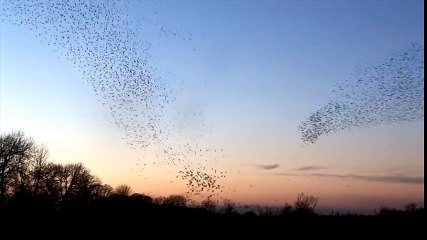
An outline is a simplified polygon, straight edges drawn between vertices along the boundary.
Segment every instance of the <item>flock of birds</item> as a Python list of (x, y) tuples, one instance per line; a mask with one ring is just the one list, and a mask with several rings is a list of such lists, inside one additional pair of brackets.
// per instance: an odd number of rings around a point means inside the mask
[(311, 114), (299, 127), (302, 141), (309, 144), (317, 142), (321, 136), (329, 135), (344, 130), (354, 128), (375, 126), (383, 124), (392, 124), (420, 120), (424, 118), (424, 45), (418, 44), (412, 44), (411, 48), (399, 54), (393, 55), (386, 61), (379, 65), (363, 67), (357, 70), (341, 85), (340, 85), (333, 91), (335, 99)]
[[(166, 37), (174, 37), (184, 40), (191, 40), (192, 34), (181, 34), (175, 30), (170, 30), (159, 21), (144, 17), (136, 19), (129, 15), (129, 1), (67, 0), (3, 0), (1, 7), (1, 20), (23, 27), (38, 37), (67, 59), (79, 70), (102, 104), (110, 111), (114, 124), (123, 131), (124, 139), (131, 148), (143, 150), (153, 146), (157, 147), (157, 162), (182, 167), (175, 177), (187, 182), (188, 194), (198, 195), (217, 196), (224, 190), (219, 182), (227, 176), (227, 172), (201, 166), (204, 161), (217, 160), (224, 157), (222, 149), (205, 148), (201, 147), (198, 140), (200, 136), (185, 137), (176, 124), (166, 120), (165, 116), (173, 107), (175, 91), (169, 84), (156, 73), (157, 69), (150, 65), (152, 43), (139, 33), (138, 29), (142, 23), (150, 24)], [(350, 128), (371, 126), (386, 123), (396, 123), (424, 118), (424, 46), (415, 44), (411, 49), (391, 58), (383, 64), (362, 68), (335, 90), (335, 99), (310, 115), (299, 127), (303, 142), (314, 143), (322, 136)], [(137, 161), (136, 165), (144, 169), (147, 164)], [(175, 138), (178, 135), (186, 140)], [(170, 142), (173, 137), (175, 142)]]
[[(150, 66), (150, 51), (154, 44), (141, 34), (140, 30), (143, 24), (156, 28), (165, 37), (175, 37), (182, 40), (191, 40), (191, 34), (182, 34), (175, 30), (171, 30), (160, 21), (151, 19), (144, 16), (137, 18), (131, 16), (129, 7), (133, 2), (126, 0), (111, 1), (81, 0), (3, 0), (1, 7), (1, 19), (24, 28), (36, 36), (73, 64), (75, 68), (79, 70), (102, 104), (110, 111), (113, 123), (123, 131), (123, 139), (131, 148), (143, 151), (154, 146), (158, 148), (156, 156), (160, 162), (175, 165), (184, 169), (178, 173), (183, 179), (188, 181), (189, 193), (199, 195), (206, 193), (210, 195), (222, 190), (218, 179), (225, 177), (216, 171), (205, 171), (196, 167), (198, 159), (208, 160), (206, 153), (215, 149), (201, 149), (198, 143), (199, 136), (193, 136), (186, 139), (173, 122), (167, 120), (165, 116), (173, 107), (175, 91), (169, 84), (156, 73), (157, 68)], [(170, 145), (171, 134), (184, 138)], [(142, 164), (137, 163), (143, 169)]]
[(148, 66), (145, 52), (149, 47), (149, 43), (138, 37), (132, 29), (132, 24), (123, 8), (123, 1), (86, 1), (82, 0), (60, 1), (46, 1), (40, 0), (26, 1), (3, 1), (2, 18), (25, 27), (67, 58), (83, 75), (103, 105), (110, 109), (114, 123), (124, 131), (129, 145), (134, 145), (143, 148), (149, 145), (151, 140), (155, 141), (163, 137), (167, 132), (162, 131), (161, 120), (165, 108), (173, 96), (164, 81), (154, 75), (152, 69)]
[(189, 166), (185, 166), (183, 170), (179, 171), (179, 175), (175, 177), (180, 178), (188, 182), (186, 185), (188, 190), (187, 194), (197, 195), (201, 195), (206, 191), (208, 193), (206, 197), (210, 199), (213, 197), (218, 196), (223, 193), (222, 186), (218, 183), (218, 179), (225, 178), (227, 173), (226, 171), (222, 172), (218, 172), (213, 167), (209, 170), (215, 174), (207, 173), (206, 167), (199, 166), (195, 169)]

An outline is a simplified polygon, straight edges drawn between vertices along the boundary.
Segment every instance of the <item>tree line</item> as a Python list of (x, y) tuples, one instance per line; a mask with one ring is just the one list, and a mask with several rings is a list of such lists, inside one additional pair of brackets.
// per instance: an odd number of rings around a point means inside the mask
[[(32, 137), (27, 137), (22, 131), (0, 134), (0, 210), (12, 210), (29, 211), (36, 210), (45, 212), (64, 212), (68, 210), (95, 211), (97, 214), (105, 210), (110, 211), (132, 211), (136, 209), (146, 212), (179, 212), (186, 208), (188, 213), (196, 209), (206, 214), (240, 215), (237, 204), (229, 200), (225, 200), (221, 206), (215, 201), (209, 198), (198, 204), (191, 204), (190, 199), (182, 195), (173, 195), (166, 197), (153, 197), (138, 193), (132, 193), (132, 189), (127, 185), (120, 185), (115, 188), (107, 184), (103, 184), (99, 178), (92, 174), (90, 170), (81, 163), (61, 164), (48, 161), (48, 151), (45, 146), (37, 144)], [(266, 207), (258, 207), (245, 212), (244, 216), (316, 216), (315, 209), (320, 198), (311, 195), (299, 194), (293, 205), (287, 204), (279, 210)], [(404, 211), (382, 207), (377, 215), (382, 216), (423, 213), (424, 209), (414, 204), (408, 204)]]

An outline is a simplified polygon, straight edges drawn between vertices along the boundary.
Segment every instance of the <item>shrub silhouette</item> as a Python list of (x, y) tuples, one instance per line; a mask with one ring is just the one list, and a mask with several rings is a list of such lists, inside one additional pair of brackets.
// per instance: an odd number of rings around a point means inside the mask
[(205, 209), (210, 212), (216, 212), (217, 208), (216, 202), (215, 201), (210, 198), (212, 197), (208, 197), (208, 198), (204, 200), (201, 202), (201, 206)]
[(153, 198), (147, 195), (138, 193), (135, 193), (131, 195), (130, 198), (132, 200), (139, 203), (152, 204), (153, 202)]
[(132, 190), (131, 187), (125, 184), (123, 184), (118, 186), (114, 189), (113, 194), (117, 196), (129, 196), (132, 194)]
[(153, 203), (160, 205), (163, 204), (163, 203), (165, 199), (165, 197), (159, 196), (160, 197), (156, 197), (153, 199)]
[(284, 207), (282, 208), (280, 212), (280, 216), (289, 216), (291, 214), (292, 210), (293, 210), (291, 205), (287, 203), (286, 203)]
[(294, 204), (294, 213), (302, 215), (305, 214), (314, 214), (315, 209), (318, 203), (319, 198), (311, 195), (305, 195), (304, 193), (300, 193), (297, 197), (297, 199)]
[(162, 203), (164, 205), (170, 207), (186, 207), (188, 200), (185, 196), (179, 195), (170, 195), (170, 196), (165, 198)]
[(223, 209), (224, 214), (230, 215), (234, 215), (237, 214), (236, 205), (236, 203), (229, 199), (225, 199), (223, 202), (224, 206), (224, 211)]

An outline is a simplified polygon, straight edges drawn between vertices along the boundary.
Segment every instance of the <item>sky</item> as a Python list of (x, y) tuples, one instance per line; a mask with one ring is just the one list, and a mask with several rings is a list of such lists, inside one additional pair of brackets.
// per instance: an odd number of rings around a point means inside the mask
[[(384, 62), (391, 55), (405, 50), (413, 43), (424, 43), (424, 1), (254, 1), (132, 1), (129, 14), (135, 23), (148, 19), (138, 31), (151, 43), (149, 64), (156, 67), (155, 73), (176, 90), (173, 108), (178, 112), (191, 114), (198, 112), (190, 119), (175, 114), (166, 120), (178, 124), (183, 132), (201, 134), (197, 144), (224, 150), (217, 161), (205, 163), (228, 171), (223, 197), (242, 203), (278, 205), (294, 201), (299, 192), (319, 196), (319, 207), (370, 211), (384, 205), (400, 207), (409, 202), (424, 203), (424, 120), (397, 124), (387, 124), (366, 128), (349, 129), (321, 138), (316, 144), (306, 145), (301, 143), (298, 125), (314, 111), (331, 100), (333, 87), (347, 79), (357, 66)], [(131, 149), (123, 139), (123, 132), (113, 124), (109, 110), (99, 102), (90, 86), (73, 64), (27, 29), (2, 20), (0, 36), (0, 129), (2, 133), (20, 129), (48, 147), (51, 161), (62, 163), (82, 162), (106, 183), (114, 186), (123, 183), (129, 184), (135, 192), (142, 192), (153, 195), (165, 195), (185, 192), (185, 184), (174, 177), (179, 169), (155, 161), (153, 152)], [(160, 26), (192, 39), (184, 40), (159, 31)], [(139, 159), (148, 164), (143, 171), (139, 166)]]

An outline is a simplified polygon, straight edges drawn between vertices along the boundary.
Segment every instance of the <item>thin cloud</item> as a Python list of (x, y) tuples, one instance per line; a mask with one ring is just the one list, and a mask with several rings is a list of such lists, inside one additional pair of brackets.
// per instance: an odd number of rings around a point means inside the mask
[(281, 166), (278, 164), (272, 164), (268, 165), (260, 164), (241, 164), (241, 166), (250, 166), (255, 167), (259, 169), (266, 170), (271, 170), (279, 168)]
[(319, 170), (326, 169), (329, 167), (323, 166), (304, 166), (302, 167), (297, 168), (294, 170), (301, 171), (314, 171)]
[(274, 164), (270, 165), (257, 165), (255, 166), (261, 169), (267, 170), (271, 170), (275, 169), (279, 167), (279, 164)]
[(402, 176), (394, 175), (384, 176), (368, 175), (346, 174), (348, 175), (332, 174), (324, 174), (320, 173), (310, 174), (301, 174), (283, 173), (279, 173), (276, 175), (287, 176), (296, 176), (319, 177), (333, 178), (344, 179), (350, 179), (367, 181), (372, 182), (384, 182), (393, 183), (416, 184), (424, 184), (424, 177), (418, 177)]

